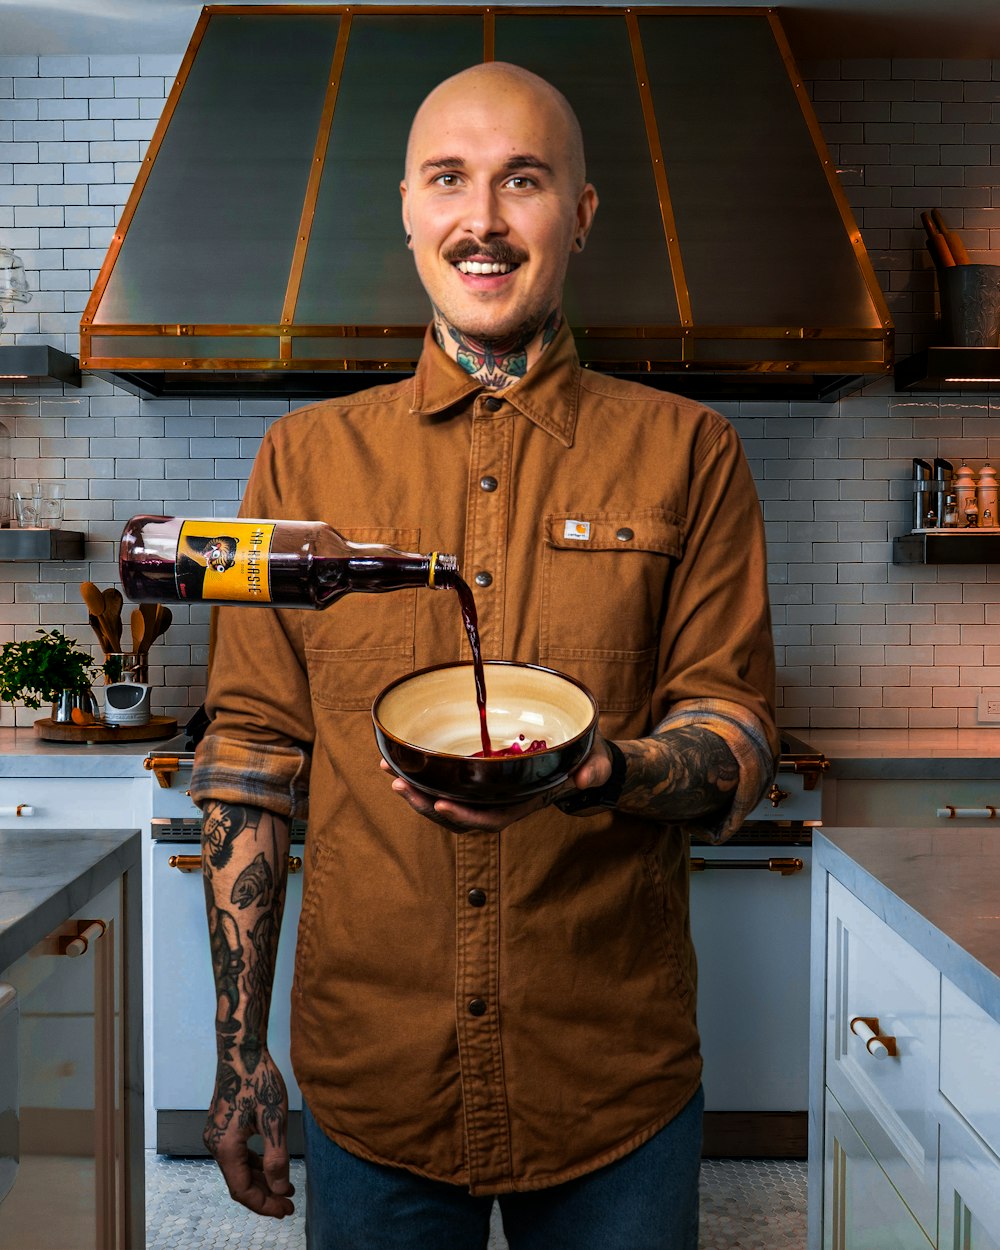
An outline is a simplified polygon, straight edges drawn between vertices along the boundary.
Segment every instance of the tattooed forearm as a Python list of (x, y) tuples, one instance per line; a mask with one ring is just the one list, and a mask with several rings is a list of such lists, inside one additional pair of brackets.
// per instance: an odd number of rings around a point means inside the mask
[(618, 809), (662, 821), (721, 817), (732, 803), (739, 779), (739, 767), (729, 747), (718, 735), (700, 725), (666, 730), (646, 738), (618, 743), (627, 757), (628, 769)]
[[(222, 1133), (234, 1115), (242, 1081), (252, 1085), (267, 1044), (267, 1012), (270, 1008), (277, 943), (285, 901), (289, 831), (288, 822), (262, 810), (221, 803), (207, 804), (202, 841), (202, 859), (216, 1000), (215, 1027), (220, 1070), (208, 1133)], [(222, 1076), (224, 1067), (237, 1075), (235, 1089)]]

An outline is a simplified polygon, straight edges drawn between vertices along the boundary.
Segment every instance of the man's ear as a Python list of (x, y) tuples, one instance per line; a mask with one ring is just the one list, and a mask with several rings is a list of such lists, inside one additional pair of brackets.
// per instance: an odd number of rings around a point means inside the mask
[(576, 229), (574, 235), (573, 251), (582, 251), (585, 245), (587, 237), (592, 227), (599, 201), (596, 190), (591, 183), (587, 183), (581, 192), (576, 211)]
[(404, 232), (408, 243), (412, 232), (410, 226), (409, 215), (407, 201), (407, 186), (404, 179), (400, 185), (402, 220), (404, 228)]

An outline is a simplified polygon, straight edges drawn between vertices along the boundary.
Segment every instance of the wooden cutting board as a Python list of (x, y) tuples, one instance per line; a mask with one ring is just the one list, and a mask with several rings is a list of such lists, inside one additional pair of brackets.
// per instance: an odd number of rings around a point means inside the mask
[(107, 743), (140, 741), (171, 737), (177, 733), (178, 726), (175, 718), (153, 715), (147, 724), (136, 726), (115, 726), (99, 722), (89, 725), (78, 725), (71, 723), (58, 723), (49, 718), (40, 719), (34, 723), (35, 733), (43, 740), (82, 743)]

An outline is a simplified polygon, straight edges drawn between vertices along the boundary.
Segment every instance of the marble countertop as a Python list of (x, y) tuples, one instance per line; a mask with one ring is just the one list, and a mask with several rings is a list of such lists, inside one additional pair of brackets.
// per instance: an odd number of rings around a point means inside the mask
[(826, 829), (814, 832), (814, 868), (827, 867), (844, 885), (994, 1018), (1000, 1021), (1000, 834), (990, 828), (933, 829), (859, 828)]
[(788, 731), (828, 757), (831, 765), (828, 777), (859, 779), (913, 779), (964, 778), (1000, 781), (1000, 729), (994, 728), (960, 729), (881, 729), (861, 730), (839, 729), (802, 729), (787, 727)]
[(0, 973), (125, 871), (140, 868), (140, 835), (138, 830), (16, 830), (0, 830)]
[(81, 776), (124, 777), (151, 775), (143, 768), (143, 758), (152, 750), (168, 752), (184, 749), (185, 739), (183, 732), (171, 738), (121, 743), (68, 743), (47, 741), (39, 738), (32, 728), (18, 729), (0, 729), (0, 777)]

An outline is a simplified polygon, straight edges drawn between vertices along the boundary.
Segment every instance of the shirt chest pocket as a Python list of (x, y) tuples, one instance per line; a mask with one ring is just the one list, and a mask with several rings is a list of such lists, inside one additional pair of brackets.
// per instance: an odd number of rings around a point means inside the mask
[[(377, 694), (388, 682), (413, 668), (417, 587), (381, 593), (350, 593), (322, 612), (306, 613), (303, 624), (306, 663), (312, 700), (318, 705), (336, 711), (369, 710)], [(338, 530), (344, 537), (353, 542), (385, 544), (407, 552), (419, 550), (419, 528), (366, 527)]]
[(649, 697), (654, 680), (664, 598), (673, 564), (683, 555), (683, 529), (680, 517), (661, 509), (574, 515), (551, 515), (545, 519), (540, 630), (540, 661), (575, 675), (591, 689), (604, 712), (631, 712), (640, 708)]

